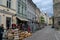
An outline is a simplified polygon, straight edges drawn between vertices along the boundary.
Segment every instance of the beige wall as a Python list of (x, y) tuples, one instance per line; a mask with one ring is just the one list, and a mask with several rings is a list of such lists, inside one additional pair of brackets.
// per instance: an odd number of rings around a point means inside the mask
[[(6, 28), (6, 17), (10, 17), (12, 19), (12, 16), (11, 15), (5, 14), (4, 13), (0, 13), (1, 16), (1, 24), (4, 24), (4, 28)], [(12, 20), (11, 20), (12, 21)], [(11, 23), (12, 23), (12, 22)]]
[(53, 24), (52, 18), (49, 18), (49, 24)]
[[(11, 9), (17, 10), (16, 9), (17, 0), (11, 0)], [(0, 0), (0, 5), (8, 6), (7, 5), (7, 0)]]
[[(6, 17), (10, 17), (11, 19), (11, 25), (12, 23), (16, 24), (16, 16), (14, 16), (16, 13), (16, 11), (10, 9), (5, 7), (1, 6), (0, 5), (0, 10), (3, 10), (7, 12), (8, 13), (0, 12), (1, 20), (1, 24), (4, 24), (4, 28), (6, 28)], [(6, 10), (8, 9), (9, 11)], [(13, 21), (12, 22), (12, 20), (13, 20)]]
[(1, 5), (2, 5), (6, 6), (7, 2), (7, 0), (1, 0)]
[(40, 16), (39, 18), (40, 14), (40, 11), (37, 7), (36, 10), (36, 16), (37, 14), (36, 18), (37, 17), (36, 19), (39, 23), (40, 21)]
[[(16, 11), (5, 7), (1, 6), (0, 5), (0, 10), (4, 10), (11, 13), (16, 14)], [(10, 11), (7, 11), (8, 10)]]

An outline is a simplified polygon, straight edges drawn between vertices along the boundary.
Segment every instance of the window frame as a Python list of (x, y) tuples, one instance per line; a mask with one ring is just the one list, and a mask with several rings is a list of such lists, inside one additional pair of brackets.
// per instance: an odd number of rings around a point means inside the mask
[(11, 0), (7, 0), (7, 7), (10, 8), (11, 8)]

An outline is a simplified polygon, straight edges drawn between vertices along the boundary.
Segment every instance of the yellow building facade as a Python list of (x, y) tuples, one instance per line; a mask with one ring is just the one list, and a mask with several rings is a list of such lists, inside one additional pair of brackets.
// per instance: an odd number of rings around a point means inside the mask
[(41, 10), (40, 12), (39, 8), (36, 8), (36, 20), (39, 24), (40, 22), (40, 16)]
[(49, 25), (52, 25), (53, 23), (52, 18), (49, 18)]

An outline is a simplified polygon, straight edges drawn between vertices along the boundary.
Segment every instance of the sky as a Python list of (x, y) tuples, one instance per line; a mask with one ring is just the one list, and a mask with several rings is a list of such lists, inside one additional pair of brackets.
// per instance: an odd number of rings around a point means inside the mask
[(53, 0), (32, 0), (37, 6), (43, 13), (46, 13), (50, 16), (54, 15), (53, 14)]

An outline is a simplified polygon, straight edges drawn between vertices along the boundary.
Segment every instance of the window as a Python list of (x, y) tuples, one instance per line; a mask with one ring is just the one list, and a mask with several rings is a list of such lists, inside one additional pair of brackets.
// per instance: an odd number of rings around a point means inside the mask
[(18, 1), (18, 5), (20, 5), (20, 1)]
[(11, 0), (7, 0), (7, 7), (10, 8), (11, 8)]
[(20, 13), (22, 13), (22, 5), (20, 5)]
[(8, 6), (8, 0), (7, 2), (7, 8)]
[(25, 7), (23, 7), (23, 14), (25, 14)]
[(21, 0), (25, 3), (27, 1), (25, 0)]
[(18, 15), (20, 12), (20, 7), (18, 7)]
[(9, 1), (9, 8), (11, 8), (11, 3)]

